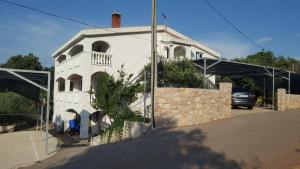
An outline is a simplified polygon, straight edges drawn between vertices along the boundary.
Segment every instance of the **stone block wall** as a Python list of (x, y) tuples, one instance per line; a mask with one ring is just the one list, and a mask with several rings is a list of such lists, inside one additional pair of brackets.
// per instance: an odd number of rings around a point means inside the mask
[(124, 122), (123, 133), (123, 139), (125, 139), (136, 138), (140, 136), (144, 133), (151, 130), (151, 125), (150, 123), (138, 122), (132, 122), (126, 121)]
[(277, 96), (278, 110), (282, 111), (296, 109), (300, 108), (300, 95), (291, 94), (287, 94), (286, 89), (278, 89), (277, 92)]
[(151, 130), (151, 125), (150, 123), (138, 122), (133, 122), (125, 121), (124, 123), (123, 130), (119, 132), (115, 131), (114, 130), (111, 134), (107, 133), (104, 133), (95, 137), (91, 138), (91, 144), (92, 146), (95, 145), (105, 144), (117, 142), (128, 139), (135, 138), (136, 138), (140, 136), (144, 133)]
[(105, 144), (117, 142), (122, 140), (122, 132), (113, 131), (112, 133), (107, 132), (97, 136), (91, 138), (91, 146)]
[(195, 125), (220, 119), (229, 118), (231, 117), (231, 99), (232, 83), (221, 83), (219, 90), (204, 89), (186, 88), (157, 88), (156, 92), (155, 113), (155, 121), (157, 127), (169, 127), (180, 126)]

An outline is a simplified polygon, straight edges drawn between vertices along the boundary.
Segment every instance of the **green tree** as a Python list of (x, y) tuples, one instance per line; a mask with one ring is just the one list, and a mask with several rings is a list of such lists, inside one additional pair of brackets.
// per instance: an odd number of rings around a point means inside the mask
[(40, 62), (38, 57), (35, 56), (31, 53), (27, 54), (29, 55), (18, 55), (10, 57), (6, 63), (1, 65), (1, 67), (6, 68), (20, 69), (35, 70), (42, 70), (43, 68), (43, 67)]
[(139, 119), (141, 120), (140, 116), (138, 116), (138, 112), (134, 112), (130, 107), (131, 104), (138, 99), (137, 94), (141, 91), (141, 87), (140, 83), (136, 82), (130, 83), (133, 75), (127, 75), (123, 70), (123, 65), (120, 71), (117, 71), (119, 75), (117, 79), (110, 75), (106, 74), (102, 74), (97, 80), (97, 84), (95, 90), (95, 99), (92, 105), (97, 110), (101, 111), (103, 115), (108, 115), (111, 120), (113, 129), (121, 130), (123, 126), (125, 120)]
[(255, 64), (260, 65), (269, 66), (285, 70), (295, 71), (296, 72), (300, 72), (300, 61), (289, 57), (279, 56), (275, 56), (272, 51), (268, 51), (264, 52), (258, 52), (252, 55), (250, 55), (244, 58), (236, 58), (232, 60), (235, 61), (244, 63)]
[[(37, 105), (34, 101), (17, 94), (12, 92), (3, 92), (5, 93), (0, 93), (0, 104), (2, 105), (0, 108), (0, 114), (16, 114), (16, 115), (12, 116), (0, 116), (0, 119), (1, 117), (0, 123), (18, 123), (21, 121), (28, 123), (32, 122), (34, 118), (30, 116), (21, 116), (17, 115), (18, 114), (32, 114), (37, 112)], [(49, 68), (43, 68), (43, 67), (40, 62), (38, 57), (37, 57), (31, 53), (27, 55), (19, 55), (13, 56), (8, 59), (6, 63), (2, 64), (1, 67), (6, 68), (18, 69), (37, 70), (43, 70), (43, 69), (47, 70)], [(49, 70), (54, 70), (50, 68)]]
[[(202, 88), (203, 86), (203, 75), (201, 71), (193, 64), (192, 60), (188, 60), (188, 59), (178, 61), (170, 60), (166, 60), (162, 58), (160, 58), (160, 60), (158, 64), (158, 74), (157, 83), (158, 87), (177, 87), (198, 88)], [(147, 91), (150, 91), (151, 71), (151, 65), (150, 63), (146, 65), (144, 69), (146, 70), (147, 74), (146, 78), (147, 84)], [(140, 79), (142, 82), (144, 79), (143, 75)]]
[(15, 94), (11, 92), (6, 92), (8, 93), (0, 93), (0, 113), (9, 113), (14, 114), (21, 113), (19, 114), (28, 113), (32, 113), (35, 109), (35, 107), (34, 102), (22, 96), (18, 95)]
[[(28, 99), (24, 97), (11, 92), (6, 92), (8, 93), (0, 93), (0, 114), (1, 114), (5, 116), (0, 116), (0, 125), (5, 125), (14, 123), (15, 124), (26, 120), (27, 122), (31, 121), (32, 123), (32, 120), (30, 116), (18, 116), (17, 114), (30, 114), (35, 113), (36, 109), (36, 105), (35, 105), (34, 101)], [(9, 114), (9, 116), (4, 115)], [(14, 116), (15, 113), (17, 116)]]
[[(267, 51), (265, 52), (258, 52), (252, 55), (246, 56), (248, 57), (236, 58), (232, 60), (235, 61), (244, 63), (268, 66), (274, 67), (280, 69), (292, 71), (296, 72), (300, 72), (300, 61), (289, 57), (279, 56), (275, 56), (272, 51)], [(263, 89), (264, 85), (261, 81), (263, 80), (258, 81), (253, 78), (247, 77), (245, 77), (241, 79), (231, 79), (234, 83), (236, 86), (240, 86), (246, 88), (247, 88), (251, 91), (257, 96), (261, 96), (263, 93)], [(287, 82), (285, 81), (280, 79), (276, 79), (276, 84), (279, 85), (282, 83)]]

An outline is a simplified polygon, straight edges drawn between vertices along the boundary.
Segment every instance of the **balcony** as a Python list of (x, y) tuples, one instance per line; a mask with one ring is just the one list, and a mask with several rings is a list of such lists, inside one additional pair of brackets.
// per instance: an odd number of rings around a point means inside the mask
[(93, 65), (108, 66), (112, 66), (112, 55), (110, 54), (100, 52), (96, 52), (92, 51), (91, 54), (91, 64)]

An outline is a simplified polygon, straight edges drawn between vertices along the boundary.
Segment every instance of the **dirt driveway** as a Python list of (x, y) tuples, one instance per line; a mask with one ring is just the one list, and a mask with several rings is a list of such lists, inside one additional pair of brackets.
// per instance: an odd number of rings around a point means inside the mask
[(89, 148), (67, 148), (46, 160), (27, 168), (29, 169), (47, 168), (68, 169), (78, 169), (76, 168), (95, 169), (101, 168), (110, 169), (204, 169), (237, 169), (241, 168), (250, 169), (288, 169), (296, 166), (300, 164), (300, 111), (255, 113), (237, 116), (230, 119), (216, 121), (202, 125), (170, 129), (165, 129), (157, 130), (140, 138), (113, 144)]

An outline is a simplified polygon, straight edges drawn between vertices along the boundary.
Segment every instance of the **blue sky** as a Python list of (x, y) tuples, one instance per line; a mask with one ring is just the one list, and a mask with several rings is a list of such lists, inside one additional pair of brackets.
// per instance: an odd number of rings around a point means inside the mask
[[(208, 0), (213, 4), (240, 29), (265, 49), (273, 51), (277, 55), (281, 55), (288, 56), (300, 59), (300, 1), (295, 0)], [(87, 27), (41, 14), (25, 9), (0, 2), (0, 63), (4, 62), (11, 56), (17, 54), (26, 54), (31, 52), (40, 57), (41, 62), (45, 65), (51, 65), (52, 61), (51, 54), (61, 45), (79, 31)], [(187, 1), (177, 0), (157, 0), (158, 10), (158, 21), (160, 24), (164, 23), (160, 14), (162, 12), (168, 16), (168, 25), (178, 31), (200, 42), (205, 44), (221, 53), (222, 57), (229, 58), (245, 56), (259, 51), (259, 49), (253, 45), (238, 33), (231, 27), (206, 4), (201, 0), (191, 0)], [(122, 26), (129, 26), (150, 25), (151, 21), (151, 0), (88, 0), (50, 0), (10, 0), (10, 1), (19, 3), (50, 12), (84, 21), (88, 23), (102, 27), (111, 27), (111, 12), (116, 11), (122, 13)]]

